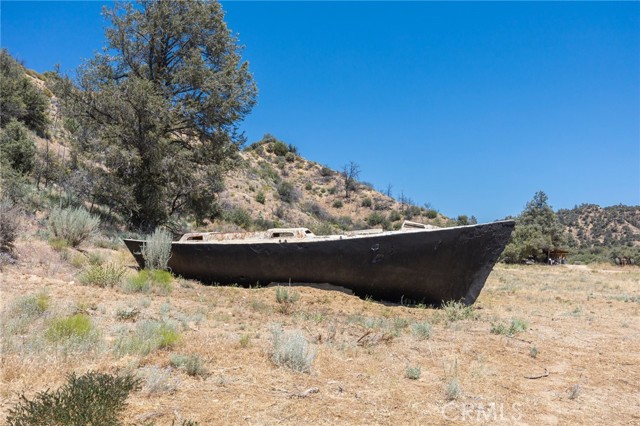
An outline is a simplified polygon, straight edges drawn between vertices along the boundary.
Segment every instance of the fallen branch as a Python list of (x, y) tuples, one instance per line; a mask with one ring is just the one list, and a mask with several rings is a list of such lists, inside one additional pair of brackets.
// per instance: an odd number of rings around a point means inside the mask
[(314, 387), (312, 387), (300, 393), (294, 394), (289, 397), (292, 398), (305, 398), (312, 394), (318, 393), (319, 391), (319, 389)]
[(530, 376), (524, 376), (525, 378), (530, 379), (537, 379), (549, 376), (549, 373), (547, 369), (545, 367), (544, 373), (540, 375)]

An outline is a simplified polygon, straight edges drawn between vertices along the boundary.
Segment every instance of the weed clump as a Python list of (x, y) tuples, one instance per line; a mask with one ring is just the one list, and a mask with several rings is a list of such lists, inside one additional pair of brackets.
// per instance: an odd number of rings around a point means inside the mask
[(272, 345), (273, 343), (271, 358), (276, 365), (286, 367), (296, 372), (309, 373), (311, 369), (311, 365), (316, 356), (315, 352), (309, 346), (309, 344), (301, 332), (297, 331), (285, 334), (280, 325), (272, 327)]
[(154, 292), (163, 295), (169, 294), (172, 290), (172, 286), (173, 276), (168, 271), (158, 270), (151, 270), (143, 269), (131, 277), (122, 284), (122, 289), (128, 293), (147, 293)]
[(170, 359), (170, 365), (175, 368), (179, 368), (184, 370), (188, 375), (193, 376), (198, 376), (203, 377), (207, 375), (207, 371), (202, 365), (202, 361), (200, 357), (196, 355), (187, 355), (173, 354)]
[[(493, 334), (511, 336), (513, 336), (528, 329), (528, 324), (526, 321), (516, 318), (512, 318), (510, 325), (506, 325), (503, 323), (492, 323), (490, 332)], [(537, 356), (537, 349), (536, 354)]]
[(471, 319), (472, 320), (477, 318), (477, 315), (473, 306), (468, 306), (460, 301), (450, 301), (443, 303), (441, 310), (442, 314), (444, 320), (449, 323), (458, 321)]
[(407, 366), (405, 370), (405, 377), (411, 380), (416, 380), (420, 378), (421, 376), (421, 368), (418, 366)]
[(114, 287), (120, 285), (126, 273), (126, 268), (111, 263), (103, 265), (97, 264), (90, 265), (79, 277), (79, 282), (84, 285), (94, 285), (100, 287)]
[(116, 341), (115, 348), (116, 355), (127, 355), (127, 354), (144, 356), (156, 350), (164, 348), (170, 348), (176, 345), (180, 341), (182, 336), (172, 323), (163, 321), (145, 320), (137, 323), (134, 331), (132, 335), (123, 335)]
[(430, 323), (425, 321), (423, 322), (418, 322), (414, 323), (411, 327), (412, 334), (421, 340), (425, 340), (429, 339), (431, 335), (432, 327)]
[(116, 426), (122, 424), (118, 418), (126, 405), (126, 400), (130, 392), (140, 388), (140, 380), (127, 375), (120, 377), (94, 372), (90, 372), (78, 377), (74, 374), (67, 376), (67, 383), (57, 390), (52, 392), (48, 390), (38, 393), (31, 401), (22, 395), (18, 404), (9, 410), (7, 420), (8, 426), (53, 425), (61, 425), (78, 426), (83, 425), (106, 426)]
[(298, 301), (300, 297), (299, 293), (293, 291), (289, 292), (289, 288), (277, 286), (276, 289), (276, 300), (278, 304), (280, 312), (284, 314), (289, 314), (293, 308), (293, 304)]
[(64, 241), (73, 247), (77, 247), (84, 241), (93, 235), (97, 229), (100, 223), (99, 219), (82, 208), (54, 208), (51, 212), (49, 218), (48, 225), (54, 237)]

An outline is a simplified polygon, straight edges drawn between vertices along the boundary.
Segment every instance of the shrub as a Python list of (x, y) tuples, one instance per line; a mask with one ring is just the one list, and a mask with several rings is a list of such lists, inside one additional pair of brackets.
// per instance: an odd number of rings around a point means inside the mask
[(405, 377), (412, 380), (416, 380), (420, 378), (421, 374), (421, 368), (418, 366), (407, 366), (405, 370)]
[(155, 292), (162, 295), (169, 294), (172, 290), (172, 286), (173, 276), (168, 271), (158, 270), (151, 270), (145, 269), (132, 276), (126, 281), (122, 285), (123, 290), (128, 293), (144, 293)]
[(368, 197), (367, 197), (362, 200), (362, 207), (364, 207), (371, 208), (373, 204), (372, 199)]
[(287, 152), (285, 155), (285, 159), (286, 161), (291, 163), (295, 161), (295, 154), (291, 152)]
[(123, 335), (116, 341), (115, 348), (116, 355), (124, 355), (128, 354), (144, 356), (158, 349), (172, 347), (181, 340), (181, 335), (176, 329), (173, 323), (162, 321), (148, 320), (144, 320), (137, 323), (134, 331), (132, 335)]
[(277, 191), (280, 198), (283, 201), (290, 204), (295, 202), (300, 198), (294, 186), (290, 182), (286, 181), (282, 181), (277, 187)]
[(273, 142), (272, 147), (271, 147), (274, 154), (278, 156), (285, 156), (288, 152), (289, 154), (289, 148), (284, 142), (277, 140)]
[(149, 236), (143, 245), (141, 251), (143, 257), (145, 261), (145, 266), (147, 269), (158, 270), (167, 270), (167, 265), (171, 255), (172, 234), (160, 228), (156, 228), (152, 235)]
[(101, 265), (97, 264), (89, 266), (79, 277), (79, 282), (84, 285), (94, 285), (100, 287), (112, 287), (120, 285), (127, 271), (125, 267), (124, 267), (109, 263), (110, 264)]
[(441, 311), (445, 321), (449, 322), (453, 322), (461, 320), (471, 319), (475, 319), (476, 315), (475, 310), (473, 306), (467, 306), (463, 303), (458, 301), (449, 301), (442, 304), (442, 311)]
[(458, 381), (457, 377), (453, 377), (448, 383), (445, 389), (445, 396), (448, 401), (452, 401), (457, 399), (461, 395), (462, 391), (461, 387)]
[(5, 336), (26, 332), (29, 325), (36, 319), (42, 316), (48, 310), (50, 303), (50, 298), (46, 293), (42, 292), (37, 294), (22, 297), (13, 302), (3, 314), (2, 323), (2, 330)]
[(0, 203), (0, 252), (8, 253), (12, 253), (14, 246), (14, 242), (18, 235), (19, 223), (19, 218), (17, 209), (9, 201), (2, 200)]
[(430, 219), (434, 219), (437, 217), (438, 213), (437, 211), (433, 209), (428, 209), (426, 213), (426, 217)]
[(67, 208), (63, 209), (55, 208), (51, 212), (49, 218), (48, 225), (54, 236), (65, 241), (73, 247), (78, 247), (81, 243), (94, 234), (100, 222), (98, 218), (90, 214), (85, 210), (81, 208)]
[(180, 368), (184, 370), (188, 375), (193, 376), (198, 376), (202, 377), (206, 376), (207, 372), (202, 365), (202, 361), (200, 357), (196, 355), (185, 355), (173, 354), (170, 359), (170, 365), (176, 368)]
[(53, 393), (48, 390), (38, 393), (31, 401), (22, 394), (18, 404), (9, 410), (7, 421), (8, 425), (13, 426), (42, 425), (58, 425), (79, 426), (83, 425), (104, 426), (116, 426), (121, 424), (118, 418), (126, 405), (125, 401), (132, 390), (140, 389), (140, 380), (129, 375), (120, 377), (94, 372), (90, 372), (79, 377), (73, 374), (67, 377), (67, 383)]
[(389, 215), (389, 218), (388, 218), (390, 222), (394, 222), (402, 219), (402, 218), (401, 214), (397, 211), (396, 210), (392, 210)]
[[(510, 325), (506, 325), (502, 323), (492, 323), (490, 332), (493, 334), (511, 336), (527, 330), (528, 329), (528, 325), (526, 321), (516, 318), (512, 318)], [(536, 350), (536, 356), (537, 354), (537, 348)]]
[(248, 229), (252, 227), (253, 221), (250, 214), (244, 208), (237, 207), (230, 211), (226, 211), (223, 215), (224, 219), (235, 224), (244, 229)]
[(75, 339), (82, 340), (88, 338), (91, 334), (93, 330), (93, 325), (89, 316), (84, 314), (76, 314), (71, 316), (54, 319), (49, 326), (45, 333), (48, 340), (55, 342), (60, 342), (69, 339)]
[(423, 340), (429, 339), (431, 335), (432, 326), (428, 322), (418, 322), (413, 324), (411, 328), (413, 334), (420, 339)]
[(272, 360), (276, 365), (286, 367), (292, 369), (293, 371), (306, 373), (310, 372), (312, 363), (315, 358), (315, 352), (309, 346), (308, 342), (300, 331), (295, 331), (291, 333), (285, 334), (280, 326), (274, 326), (272, 329), (272, 341), (273, 345), (272, 352)]
[(0, 155), (5, 162), (13, 169), (20, 174), (29, 174), (33, 168), (36, 150), (35, 142), (30, 133), (24, 125), (17, 121), (10, 121), (0, 133)]
[(179, 379), (171, 377), (171, 368), (160, 368), (154, 365), (155, 366), (144, 367), (140, 372), (138, 376), (144, 378), (145, 384), (145, 390), (148, 394), (171, 393), (177, 389), (180, 383)]
[(338, 208), (338, 209), (343, 207), (343, 202), (340, 200), (335, 200), (332, 205), (334, 208)]
[(386, 222), (385, 216), (378, 212), (372, 212), (366, 219), (367, 224), (372, 227), (383, 224)]
[(276, 289), (276, 300), (279, 305), (279, 309), (283, 314), (287, 314), (291, 312), (294, 303), (298, 301), (300, 296), (297, 292), (290, 292), (286, 287), (282, 287), (278, 286)]
[(264, 205), (266, 200), (266, 199), (265, 195), (263, 191), (259, 191), (256, 195), (255, 200), (259, 203)]
[(326, 166), (322, 166), (322, 167), (320, 172), (321, 176), (326, 177), (332, 176), (334, 172), (333, 171), (333, 170)]

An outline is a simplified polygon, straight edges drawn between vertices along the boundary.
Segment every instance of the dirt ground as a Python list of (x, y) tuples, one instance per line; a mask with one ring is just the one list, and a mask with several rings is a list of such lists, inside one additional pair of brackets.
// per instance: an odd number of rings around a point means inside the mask
[[(261, 425), (278, 424), (376, 425), (499, 424), (503, 425), (640, 424), (640, 268), (607, 266), (496, 266), (473, 310), (450, 310), (385, 304), (352, 296), (339, 291), (297, 286), (288, 290), (299, 295), (287, 313), (277, 301), (274, 287), (252, 289), (204, 286), (196, 282), (175, 279), (170, 294), (128, 293), (121, 289), (80, 285), (78, 278), (89, 253), (100, 259), (133, 267), (133, 261), (123, 249), (55, 250), (36, 238), (18, 243), (19, 263), (2, 268), (0, 283), (3, 329), (10, 320), (16, 302), (29, 295), (46, 294), (50, 302), (45, 315), (20, 335), (2, 334), (0, 418), (4, 419), (21, 394), (31, 397), (41, 390), (59, 387), (69, 372), (129, 372), (145, 378), (143, 389), (131, 393), (123, 420), (126, 424), (153, 421), (159, 426), (190, 419), (202, 425), (233, 424)], [(174, 345), (145, 355), (119, 355), (113, 350), (119, 333), (133, 328), (136, 320), (164, 318), (180, 324), (181, 339)], [(55, 316), (86, 312), (99, 332), (99, 342), (81, 351), (64, 350), (53, 344), (27, 345)], [(301, 331), (315, 354), (309, 374), (296, 372), (272, 362), (272, 329), (279, 323), (285, 331)], [(192, 377), (169, 362), (177, 354), (199, 357), (206, 372)], [(432, 326), (429, 338), (417, 327), (427, 322)], [(138, 312), (136, 319), (125, 319), (121, 313), (130, 310)]]

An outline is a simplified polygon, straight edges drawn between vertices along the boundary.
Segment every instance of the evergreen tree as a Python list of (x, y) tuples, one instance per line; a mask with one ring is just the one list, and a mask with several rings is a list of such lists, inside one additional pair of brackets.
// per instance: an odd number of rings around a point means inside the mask
[(182, 2), (162, 1), (117, 4), (104, 12), (111, 25), (106, 31), (106, 48), (78, 69), (75, 85), (67, 79), (61, 81), (67, 111), (78, 124), (76, 149), (87, 165), (91, 165), (97, 180), (92, 197), (112, 205), (127, 215), (133, 227), (148, 230), (168, 221), (173, 214), (192, 213), (200, 220), (216, 213), (215, 195), (222, 189), (222, 174), (230, 168), (237, 149), (245, 140), (236, 127), (254, 105), (257, 91), (247, 63), (242, 61), (237, 41), (226, 25), (220, 3), (213, 1)]
[(48, 123), (47, 110), (48, 100), (26, 75), (24, 67), (13, 58), (6, 49), (0, 49), (0, 127), (4, 128), (11, 122), (15, 120), (22, 122), (30, 129), (42, 135)]
[(562, 247), (565, 243), (562, 226), (559, 221), (556, 214), (548, 203), (548, 196), (542, 191), (538, 191), (527, 204), (520, 216), (516, 218), (516, 226), (509, 242), (502, 255), (503, 260), (509, 263), (519, 263), (525, 260), (530, 259), (540, 262), (547, 261), (549, 251)]

